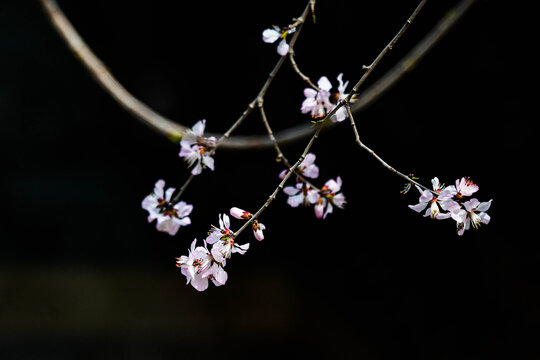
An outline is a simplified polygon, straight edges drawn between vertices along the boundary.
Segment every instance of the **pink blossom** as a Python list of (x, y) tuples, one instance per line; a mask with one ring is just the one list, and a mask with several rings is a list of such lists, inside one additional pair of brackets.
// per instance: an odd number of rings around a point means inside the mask
[[(301, 113), (311, 113), (312, 118), (323, 118), (336, 107), (339, 102), (343, 100), (349, 95), (344, 92), (349, 82), (343, 82), (343, 75), (341, 72), (337, 77), (337, 79), (339, 84), (336, 92), (331, 94), (332, 85), (326, 76), (320, 78), (317, 84), (319, 89), (318, 91), (311, 88), (304, 89), (304, 96), (306, 97), (302, 104), (301, 109)], [(345, 107), (341, 106), (334, 114), (331, 119), (335, 122), (340, 122), (344, 120), (348, 117), (347, 111)]]
[(209, 278), (217, 287), (223, 285), (227, 280), (227, 274), (223, 268), (224, 264), (216, 262), (214, 258), (206, 246), (200, 246), (196, 247), (196, 238), (192, 243), (187, 256), (184, 255), (176, 259), (176, 266), (180, 268), (183, 275), (186, 276), (187, 284), (191, 283), (194, 288), (199, 291), (205, 291), (208, 287), (208, 282)]
[(234, 237), (234, 232), (230, 228), (230, 219), (226, 214), (222, 214), (219, 218), (219, 228), (214, 226), (213, 225), (209, 235), (206, 239), (206, 242), (213, 245), (211, 252), (217, 262), (223, 263), (230, 257), (232, 253), (238, 253), (243, 254), (249, 249), (249, 243), (242, 245), (236, 244)]
[(288, 186), (283, 189), (284, 193), (289, 196), (286, 202), (292, 207), (297, 207), (301, 204), (305, 206), (317, 203), (320, 197), (319, 193), (311, 188), (311, 186), (302, 182), (297, 182), (295, 186)]
[(446, 219), (450, 217), (452, 213), (441, 213), (440, 208), (446, 211), (450, 211), (460, 205), (452, 199), (456, 192), (455, 188), (451, 186), (445, 189), (443, 184), (440, 184), (439, 179), (436, 177), (432, 179), (432, 186), (435, 194), (428, 190), (424, 190), (417, 186), (416, 186), (420, 193), (419, 203), (415, 205), (409, 205), (410, 208), (418, 212), (420, 212), (427, 208), (427, 209), (424, 215), (425, 217), (429, 216), (435, 219)]
[(216, 138), (214, 137), (205, 138), (204, 135), (206, 120), (203, 119), (197, 122), (192, 128), (193, 129), (187, 131), (180, 143), (181, 148), (180, 151), (179, 156), (185, 159), (188, 164), (188, 168), (194, 166), (191, 172), (194, 175), (198, 175), (202, 172), (203, 168), (208, 168), (214, 171), (214, 160), (212, 157), (212, 149), (216, 144)]
[(456, 195), (457, 198), (461, 198), (465, 196), (470, 196), (474, 193), (479, 189), (478, 185), (474, 184), (470, 178), (466, 178), (464, 177), (459, 180), (456, 180), (456, 184), (455, 186), (457, 194)]
[(188, 215), (193, 211), (193, 206), (188, 204), (183, 201), (174, 204), (170, 201), (175, 189), (171, 188), (164, 190), (165, 184), (165, 180), (158, 180), (155, 185), (153, 193), (145, 197), (142, 202), (142, 208), (149, 212), (148, 221), (149, 223), (156, 219), (156, 229), (162, 232), (166, 232), (170, 235), (175, 235), (181, 226), (186, 226), (192, 223)]
[(339, 208), (343, 208), (345, 203), (345, 199), (344, 195), (340, 192), (342, 184), (342, 181), (340, 177), (337, 177), (336, 181), (332, 179), (326, 182), (322, 189), (319, 191), (320, 196), (315, 206), (315, 213), (317, 218), (326, 218), (327, 215), (333, 212), (333, 206), (337, 206)]
[[(299, 165), (296, 169), (296, 172), (306, 177), (316, 179), (319, 175), (319, 168), (315, 163), (316, 155), (312, 153), (308, 153), (303, 161)], [(280, 179), (284, 179), (288, 171), (288, 169), (282, 171), (279, 175)]]
[(460, 208), (456, 208), (452, 211), (451, 216), (457, 223), (458, 235), (463, 235), (464, 231), (469, 229), (471, 224), (476, 229), (482, 224), (488, 224), (490, 221), (490, 216), (486, 212), (490, 207), (492, 200), (490, 200), (487, 202), (481, 202), (475, 198), (470, 200), (463, 203), (464, 209)]
[(325, 114), (332, 110), (334, 106), (330, 101), (330, 89), (333, 87), (327, 77), (323, 76), (318, 81), (317, 85), (320, 90), (318, 91), (309, 87), (304, 90), (304, 96), (306, 97), (302, 104), (301, 109), (301, 113), (311, 113), (312, 118), (322, 118), (327, 115)]

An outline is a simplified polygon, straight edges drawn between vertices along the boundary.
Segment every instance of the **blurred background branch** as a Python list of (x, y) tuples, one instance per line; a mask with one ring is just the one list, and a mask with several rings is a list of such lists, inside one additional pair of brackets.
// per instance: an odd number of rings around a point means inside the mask
[[(125, 88), (112, 74), (103, 62), (99, 59), (73, 26), (55, 0), (40, 0), (42, 7), (59, 34), (65, 41), (78, 60), (84, 65), (98, 83), (128, 112), (151, 128), (169, 138), (176, 139), (180, 138), (187, 129), (186, 125), (180, 124), (163, 116), (138, 99)], [(360, 93), (355, 104), (351, 108), (352, 113), (357, 113), (363, 110), (375, 101), (396, 83), (420, 61), (422, 57), (432, 49), (469, 9), (476, 0), (463, 0), (454, 7), (452, 7), (430, 32), (396, 65), (384, 74), (379, 80), (364, 91)], [(232, 136), (221, 143), (221, 147), (240, 150), (250, 148), (270, 147), (275, 145), (267, 135), (245, 135), (243, 136)], [(275, 138), (279, 144), (297, 141), (313, 134), (314, 129), (309, 122), (298, 126), (275, 132)], [(208, 136), (220, 137), (220, 135), (209, 133)]]

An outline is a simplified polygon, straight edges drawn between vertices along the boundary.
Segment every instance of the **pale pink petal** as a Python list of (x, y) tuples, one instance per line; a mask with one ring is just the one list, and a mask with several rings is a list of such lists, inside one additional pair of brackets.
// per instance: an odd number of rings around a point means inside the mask
[(199, 275), (195, 275), (191, 283), (194, 288), (199, 291), (203, 291), (207, 289), (208, 287), (208, 279), (203, 277)]
[(476, 206), (476, 210), (479, 211), (483, 212), (487, 211), (490, 207), (492, 200), (487, 201), (489, 202), (483, 202), (479, 204)]
[(192, 129), (191, 130), (195, 136), (203, 136), (205, 128), (206, 120), (204, 119), (199, 121), (192, 127)]
[(210, 156), (203, 156), (202, 160), (203, 160), (204, 165), (213, 171), (214, 169), (214, 158), (213, 158)]
[(164, 191), (165, 181), (161, 179), (155, 183), (155, 185), (153, 193), (159, 198), (163, 198), (164, 196)]
[(291, 186), (288, 186), (284, 188), (283, 191), (285, 194), (290, 196), (298, 194), (298, 193), (301, 189), (301, 186), (300, 188)]
[(262, 38), (264, 42), (268, 43), (272, 43), (276, 41), (276, 40), (280, 38), (281, 34), (280, 32), (275, 30), (276, 29), (265, 29), (262, 34)]
[(318, 86), (320, 89), (329, 91), (332, 87), (331, 83), (330, 82), (326, 76), (322, 76), (319, 80), (318, 82)]
[(278, 45), (277, 50), (278, 54), (279, 54), (282, 56), (286, 56), (289, 51), (289, 43), (288, 45), (284, 38)]
[(419, 212), (423, 211), (426, 207), (428, 203), (426, 202), (421, 202), (415, 205), (409, 205), (407, 206), (417, 212)]

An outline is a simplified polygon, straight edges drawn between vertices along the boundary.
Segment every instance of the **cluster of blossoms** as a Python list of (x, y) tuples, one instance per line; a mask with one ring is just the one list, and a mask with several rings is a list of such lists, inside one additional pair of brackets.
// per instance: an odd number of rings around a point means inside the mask
[(281, 39), (277, 47), (277, 51), (279, 55), (284, 56), (289, 52), (289, 45), (286, 41), (287, 35), (294, 33), (296, 30), (296, 28), (291, 26), (280, 28), (274, 25), (272, 28), (265, 29), (262, 34), (262, 38), (264, 42), (269, 43), (273, 43), (280, 39)]
[(188, 216), (193, 211), (193, 206), (186, 204), (183, 200), (175, 203), (170, 200), (175, 190), (174, 188), (170, 188), (164, 190), (165, 184), (165, 180), (158, 180), (155, 184), (153, 193), (145, 197), (142, 202), (142, 208), (149, 212), (148, 221), (149, 222), (156, 220), (156, 229), (159, 231), (166, 232), (170, 235), (175, 235), (181, 226), (186, 226), (192, 223)]
[(416, 186), (420, 193), (419, 203), (415, 205), (409, 205), (410, 208), (418, 212), (425, 211), (424, 217), (430, 217), (434, 219), (452, 219), (456, 221), (457, 231), (458, 235), (463, 235), (464, 231), (469, 229), (471, 225), (476, 229), (482, 224), (488, 224), (491, 218), (486, 212), (490, 207), (492, 200), (485, 202), (480, 202), (476, 197), (465, 201), (466, 198), (478, 191), (479, 187), (468, 178), (463, 178), (456, 180), (455, 184), (447, 187), (440, 183), (438, 177), (432, 178), (432, 182), (433, 191), (424, 190)]
[[(225, 267), (232, 254), (245, 254), (249, 248), (249, 243), (240, 245), (236, 241), (237, 235), (250, 224), (255, 238), (259, 241), (264, 240), (265, 226), (257, 220), (259, 212), (255, 215), (237, 207), (231, 207), (229, 213), (232, 217), (245, 221), (243, 226), (237, 233), (231, 230), (230, 217), (226, 214), (219, 214), (219, 226), (212, 225), (206, 237), (202, 241), (202, 245), (197, 245), (197, 239), (193, 240), (187, 254), (176, 258), (176, 265), (187, 280), (197, 291), (207, 290), (210, 281), (216, 286), (224, 285), (229, 280)], [(155, 184), (153, 192), (142, 200), (142, 208), (148, 211), (148, 222), (156, 221), (156, 229), (174, 236), (180, 227), (192, 224), (189, 217), (194, 207), (178, 199), (193, 176), (201, 174), (204, 169), (214, 170), (214, 162), (213, 155), (217, 146), (216, 137), (204, 137), (206, 120), (199, 121), (185, 134), (180, 142), (179, 156), (185, 160), (191, 170), (192, 176), (173, 199), (174, 188), (165, 189), (165, 180), (158, 180)], [(431, 180), (433, 191), (416, 185), (420, 193), (419, 203), (408, 207), (418, 212), (424, 212), (424, 216), (436, 219), (453, 219), (456, 223), (458, 235), (461, 235), (472, 226), (476, 228), (483, 224), (488, 224), (491, 218), (486, 212), (490, 207), (492, 199), (485, 203), (470, 197), (478, 191), (478, 186), (468, 178), (457, 179), (454, 185), (446, 187), (436, 177)], [(287, 203), (292, 207), (313, 205), (315, 216), (320, 219), (324, 219), (333, 212), (334, 207), (343, 208), (346, 202), (341, 190), (343, 181), (339, 176), (335, 179), (330, 179), (319, 189), (307, 179), (317, 179), (319, 175), (319, 167), (315, 164), (316, 156), (309, 152), (295, 170), (296, 184), (283, 187), (283, 192), (288, 196)], [(336, 109), (349, 95), (346, 91), (349, 82), (344, 80), (341, 72), (337, 77), (338, 85), (336, 91), (332, 91), (333, 85), (326, 76), (322, 76), (315, 86), (308, 80), (312, 87), (304, 89), (304, 99), (300, 109), (303, 114), (310, 114), (313, 119), (323, 119), (333, 112), (330, 119), (334, 122), (341, 122), (349, 117), (344, 105)], [(278, 41), (277, 52), (282, 56), (288, 55), (291, 46), (287, 43), (287, 36), (297, 31), (296, 24), (281, 28), (274, 26), (263, 31), (262, 38), (265, 43), (274, 43)], [(286, 178), (290, 169), (285, 169), (278, 175), (282, 180)], [(411, 181), (402, 192), (406, 193), (415, 181)], [(355, 102), (354, 94), (349, 101)]]
[[(235, 237), (234, 233), (230, 228), (230, 217), (224, 213), (219, 216), (219, 227), (212, 226), (205, 240), (203, 240), (203, 246), (196, 246), (197, 238), (193, 241), (187, 255), (180, 256), (176, 260), (176, 265), (180, 268), (182, 273), (187, 278), (187, 284), (191, 284), (197, 291), (203, 291), (207, 289), (209, 279), (215, 286), (220, 286), (225, 284), (228, 278), (227, 272), (223, 269), (233, 253), (238, 253), (243, 255), (249, 248), (249, 243), (240, 245), (235, 242)], [(234, 217), (239, 219), (248, 220), (252, 218), (252, 214), (236, 207), (230, 208), (230, 214)], [(266, 226), (253, 219), (252, 224), (253, 231), (256, 239), (260, 241), (264, 239), (263, 232)], [(213, 245), (209, 250), (208, 245)]]
[[(191, 219), (187, 216), (193, 211), (193, 205), (189, 205), (182, 201), (172, 201), (172, 195), (175, 191), (175, 187), (164, 190), (165, 184), (165, 180), (158, 180), (155, 184), (154, 191), (143, 199), (141, 207), (149, 213), (148, 222), (156, 220), (156, 229), (162, 232), (166, 232), (170, 235), (175, 235), (181, 226), (186, 226), (191, 224)], [(211, 155), (216, 144), (215, 137), (204, 138), (204, 131), (206, 123), (204, 119), (197, 122), (191, 129), (187, 131), (180, 143), (180, 151), (179, 156), (185, 159), (189, 167), (194, 167), (191, 171), (192, 175), (197, 175), (201, 173), (203, 168), (208, 168), (214, 171), (214, 160)]]
[[(333, 207), (343, 208), (345, 202), (345, 198), (341, 192), (342, 181), (340, 177), (335, 180), (328, 180), (322, 188), (317, 189), (302, 177), (317, 178), (319, 174), (319, 169), (314, 163), (316, 156), (312, 153), (308, 153), (303, 161), (296, 170), (299, 175), (295, 186), (288, 186), (283, 189), (284, 193), (289, 196), (286, 202), (292, 207), (297, 207), (301, 205), (305, 206), (314, 205), (315, 214), (317, 218), (326, 218), (327, 215), (333, 212)], [(287, 170), (280, 174), (280, 178), (283, 178)]]
[[(301, 108), (301, 112), (305, 114), (310, 113), (313, 119), (318, 119), (323, 118), (335, 108), (337, 104), (349, 95), (344, 91), (348, 85), (348, 81), (344, 83), (342, 78), (344, 74), (340, 73), (337, 77), (338, 84), (337, 92), (330, 92), (332, 85), (326, 76), (321, 77), (318, 81), (317, 85), (319, 89), (305, 88), (304, 93), (305, 99), (302, 104)], [(331, 118), (333, 122), (340, 122), (346, 119), (348, 116), (346, 109), (342, 105)]]

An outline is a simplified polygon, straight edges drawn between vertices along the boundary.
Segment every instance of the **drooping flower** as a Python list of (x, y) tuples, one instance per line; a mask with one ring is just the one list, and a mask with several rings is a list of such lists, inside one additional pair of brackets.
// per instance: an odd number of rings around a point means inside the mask
[(301, 182), (297, 182), (295, 186), (288, 186), (283, 189), (284, 193), (289, 196), (286, 202), (292, 207), (297, 207), (301, 204), (305, 206), (317, 203), (320, 197), (319, 193), (311, 188), (311, 186), (305, 183)]
[(262, 34), (262, 38), (264, 42), (269, 43), (273, 43), (280, 39), (281, 39), (277, 47), (277, 51), (281, 56), (285, 56), (289, 51), (290, 46), (286, 41), (287, 35), (295, 32), (297, 28), (292, 28), (288, 27), (281, 29), (277, 26), (273, 26), (272, 28), (265, 29)]
[(475, 198), (470, 200), (463, 203), (464, 208), (456, 208), (452, 211), (451, 215), (453, 219), (457, 222), (458, 235), (463, 235), (464, 231), (469, 229), (471, 224), (476, 229), (482, 224), (488, 224), (490, 221), (490, 216), (486, 212), (490, 207), (492, 200), (485, 202), (481, 202)]
[(183, 201), (174, 204), (171, 202), (171, 198), (176, 188), (170, 188), (164, 190), (165, 184), (165, 180), (158, 180), (155, 184), (153, 193), (145, 197), (142, 202), (142, 208), (149, 212), (148, 222), (157, 221), (156, 228), (159, 231), (166, 232), (170, 235), (175, 235), (181, 226), (186, 226), (192, 223), (188, 215), (193, 211), (193, 205), (188, 204)]
[[(319, 175), (319, 168), (315, 163), (316, 155), (312, 153), (308, 153), (305, 158), (296, 169), (296, 172), (306, 177), (316, 179)], [(287, 169), (282, 171), (279, 175), (280, 179), (284, 179), (288, 171)]]
[[(250, 213), (237, 207), (234, 207), (230, 209), (230, 215), (238, 219), (247, 220), (251, 219), (254, 215)], [(255, 238), (260, 241), (264, 240), (264, 236), (263, 231), (265, 228), (264, 224), (258, 222), (258, 220), (253, 220), (252, 224), (252, 228)]]
[(419, 213), (428, 207), (424, 215), (425, 217), (429, 216), (435, 219), (446, 219), (451, 216), (451, 212), (442, 213), (440, 208), (446, 211), (451, 211), (460, 205), (452, 199), (456, 192), (455, 188), (452, 186), (445, 188), (443, 184), (439, 183), (439, 178), (435, 177), (431, 180), (434, 193), (428, 190), (424, 190), (420, 187), (416, 186), (420, 193), (419, 203), (415, 205), (409, 205), (409, 207)]
[(216, 262), (212, 255), (205, 245), (196, 247), (197, 238), (192, 243), (187, 256), (184, 255), (176, 259), (176, 266), (180, 268), (182, 273), (187, 279), (187, 284), (191, 283), (194, 288), (199, 291), (205, 291), (208, 287), (208, 282), (209, 278), (217, 287), (223, 285), (227, 280), (227, 274), (223, 268), (223, 264)]
[(212, 149), (216, 144), (216, 138), (212, 136), (208, 138), (204, 137), (204, 132), (206, 121), (204, 119), (199, 121), (189, 130), (187, 130), (180, 143), (181, 148), (179, 154), (188, 163), (188, 167), (191, 167), (195, 164), (191, 172), (194, 175), (199, 175), (202, 171), (203, 168), (208, 168), (214, 171), (214, 160), (212, 157)]
[(315, 213), (317, 218), (326, 218), (327, 215), (333, 212), (333, 206), (337, 206), (339, 208), (343, 208), (345, 203), (345, 199), (344, 195), (340, 192), (342, 184), (342, 179), (338, 176), (336, 180), (330, 179), (332, 180), (327, 181), (318, 194), (320, 195), (315, 205)]
[(212, 225), (212, 228), (206, 240), (207, 244), (213, 244), (211, 252), (217, 262), (224, 263), (230, 257), (232, 253), (238, 253), (243, 254), (249, 249), (249, 243), (242, 245), (236, 244), (234, 237), (234, 232), (230, 230), (230, 219), (226, 214), (222, 214), (219, 218), (219, 228)]
[(253, 223), (252, 227), (255, 238), (259, 241), (260, 241), (264, 240), (264, 236), (263, 231), (264, 230), (266, 229), (264, 224), (260, 223), (256, 220), (254, 220)]

